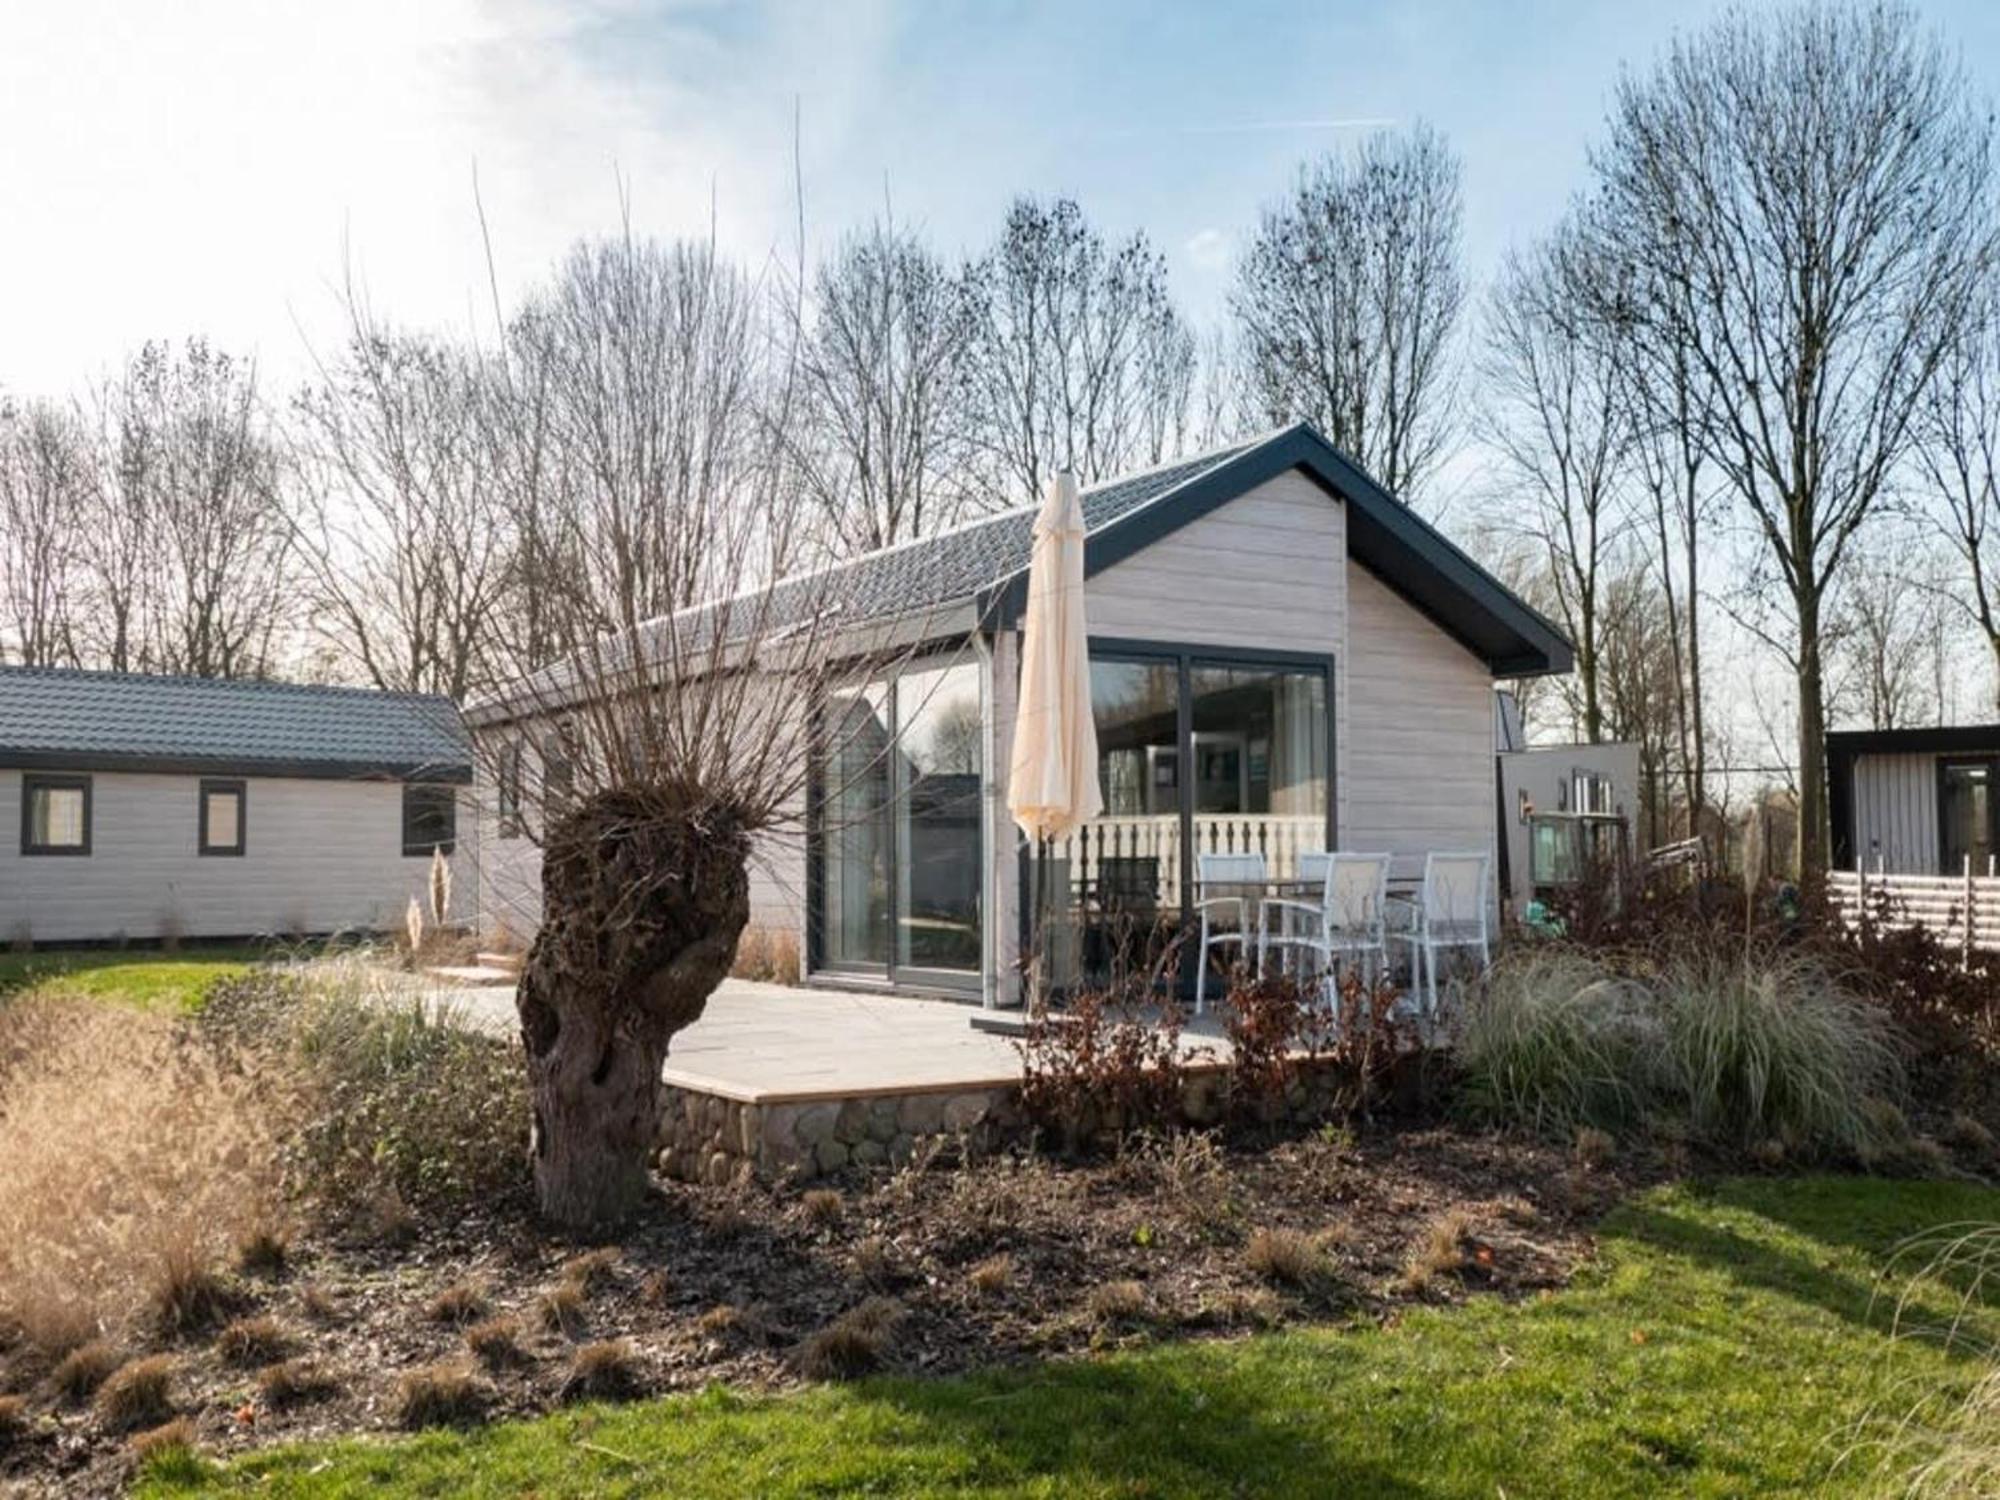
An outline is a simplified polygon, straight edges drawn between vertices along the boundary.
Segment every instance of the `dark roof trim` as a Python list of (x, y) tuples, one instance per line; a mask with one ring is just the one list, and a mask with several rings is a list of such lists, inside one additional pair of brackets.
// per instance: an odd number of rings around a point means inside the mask
[[(1092, 533), (1086, 541), (1086, 577), (1122, 561), (1264, 482), (1296, 467), (1348, 506), (1348, 550), (1353, 557), (1482, 660), (1497, 677), (1514, 677), (1566, 672), (1573, 666), (1574, 650), (1561, 632), (1436, 530), (1391, 495), (1309, 425), (1300, 422), (1206, 470)], [(1026, 607), (1027, 573), (1023, 568), (979, 593), (979, 616), (990, 625), (1012, 625)]]
[(1825, 737), (1829, 757), (1895, 753), (2000, 753), (2000, 724), (1948, 726), (1892, 730), (1832, 731)]
[(475, 780), (469, 763), (421, 763), (395, 764), (230, 757), (168, 757), (108, 752), (39, 751), (32, 749), (0, 749), (0, 769), (123, 772), (205, 776), (213, 775), (297, 779), (356, 781), (417, 781), (469, 785)]

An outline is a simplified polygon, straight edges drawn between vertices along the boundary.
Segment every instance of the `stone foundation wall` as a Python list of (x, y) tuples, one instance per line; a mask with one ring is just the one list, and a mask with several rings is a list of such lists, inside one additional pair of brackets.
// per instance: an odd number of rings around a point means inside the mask
[[(829, 1100), (750, 1103), (672, 1086), (663, 1091), (657, 1163), (662, 1175), (686, 1182), (720, 1185), (756, 1178), (772, 1183), (805, 1181), (849, 1168), (896, 1167), (908, 1161), (926, 1139), (941, 1137), (983, 1152), (1025, 1141), (1031, 1130), (1014, 1086)], [(1353, 1075), (1344, 1067), (1307, 1064), (1295, 1070), (1283, 1097), (1265, 1101), (1258, 1114), (1266, 1124), (1316, 1124), (1345, 1113), (1353, 1102)], [(1205, 1128), (1221, 1123), (1229, 1107), (1230, 1074), (1224, 1068), (1193, 1071), (1184, 1080), (1180, 1113), (1185, 1124)], [(1399, 1110), (1424, 1091), (1422, 1054), (1409, 1054), (1377, 1084), (1372, 1107)], [(1129, 1122), (1088, 1108), (1069, 1133), (1071, 1144), (1113, 1139)]]
[(899, 1166), (910, 1159), (924, 1139), (941, 1136), (990, 1148), (1025, 1134), (1015, 1090), (1010, 1087), (815, 1101), (748, 1103), (672, 1086), (663, 1091), (658, 1164), (661, 1174), (682, 1181), (720, 1185), (755, 1176), (766, 1181), (804, 1181), (850, 1167)]

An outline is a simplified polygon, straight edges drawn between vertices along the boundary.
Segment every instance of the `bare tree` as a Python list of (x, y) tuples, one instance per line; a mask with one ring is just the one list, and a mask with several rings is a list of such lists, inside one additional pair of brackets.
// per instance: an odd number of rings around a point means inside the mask
[[(1944, 700), (1938, 666), (1946, 632), (1942, 588), (1923, 566), (1921, 539), (1904, 548), (1882, 548), (1848, 568), (1833, 596), (1826, 626), (1830, 712), (1844, 712), (1877, 729), (1908, 728), (1939, 720)], [(1895, 562), (1883, 554), (1893, 550), (1901, 555)]]
[(1264, 211), (1259, 230), (1239, 267), (1231, 303), (1242, 338), (1249, 385), (1267, 421), (1310, 420), (1399, 498), (1415, 497), (1449, 447), (1452, 433), (1452, 352), (1465, 297), (1461, 257), (1460, 162), (1441, 135), (1421, 124), (1410, 132), (1373, 134), (1352, 156), (1329, 155), (1303, 169), (1289, 197)]
[(1979, 631), (1994, 671), (1990, 701), (2000, 709), (2000, 533), (2000, 393), (2000, 273), (1990, 277), (1944, 358), (1937, 378), (1929, 389), (1918, 426), (1918, 453), (1934, 499), (1927, 512), (1960, 560), (1959, 587), (1948, 591)]
[(792, 444), (793, 462), (825, 519), (830, 549), (838, 556), (873, 550), (950, 525), (964, 499), (963, 383), (971, 323), (965, 289), (941, 259), (911, 233), (884, 219), (846, 240), (834, 256), (818, 268), (800, 336), (799, 438)]
[(440, 693), (462, 702), (474, 688), (486, 686), (483, 656), (516, 559), (508, 505), (505, 389), (496, 360), (467, 345), (382, 329), (350, 287), (348, 343), (321, 383), (297, 398), (303, 497), (294, 521), (294, 546), (316, 630), (370, 683), (386, 690)]
[(118, 434), (113, 513), (128, 517), (135, 508), (154, 558), (143, 574), (150, 638), (140, 653), (141, 664), (154, 669), (213, 677), (257, 676), (265, 672), (288, 604), (286, 569), (289, 530), (284, 511), (280, 454), (259, 400), (254, 370), (194, 339), (176, 353), (158, 342), (144, 346), (106, 396), (110, 429)]
[(1509, 524), (1532, 538), (1547, 559), (1547, 574), (1557, 612), (1576, 647), (1577, 720), (1585, 740), (1598, 743), (1605, 733), (1601, 680), (1604, 585), (1625, 523), (1620, 488), (1630, 461), (1631, 429), (1612, 350), (1592, 335), (1565, 270), (1570, 251), (1562, 235), (1529, 253), (1508, 256), (1490, 302), (1481, 368), (1484, 436), (1500, 459), (1501, 491)]
[(0, 405), (0, 661), (10, 649), (20, 663), (31, 667), (78, 664), (79, 593), (83, 587), (80, 520), (87, 507), (91, 486), (89, 456), (80, 427), (73, 414), (47, 401)]
[(1790, 658), (1797, 684), (1798, 848), (1803, 869), (1823, 869), (1826, 849), (1824, 609), (1857, 532), (1881, 503), (1908, 448), (1912, 418), (1993, 251), (1988, 218), (1990, 125), (1971, 110), (1962, 76), (1904, 8), (1884, 4), (1731, 13), (1702, 33), (1675, 44), (1656, 68), (1621, 80), (1612, 108), (1610, 141), (1593, 157), (1597, 186), (1589, 215), (1611, 261), (1634, 268), (1621, 318), (1653, 338), (1680, 342), (1709, 420), (1702, 445), (1753, 521), (1790, 608)]
[(968, 428), (987, 474), (992, 506), (1017, 504), (1040, 494), (1054, 472), (1067, 469), (1086, 483), (1176, 455), (1189, 432), (1195, 362), (1194, 340), (1167, 293), (1165, 261), (1142, 233), (1110, 248), (1072, 200), (1017, 199), (1010, 208), (998, 245), (965, 272), (973, 325), (967, 385)]

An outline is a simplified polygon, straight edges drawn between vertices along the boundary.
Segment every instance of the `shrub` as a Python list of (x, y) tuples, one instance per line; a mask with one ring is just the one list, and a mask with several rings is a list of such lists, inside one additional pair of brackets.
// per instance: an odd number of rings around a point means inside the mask
[(171, 1386), (174, 1370), (173, 1361), (166, 1355), (152, 1355), (129, 1361), (109, 1375), (96, 1392), (95, 1405), (100, 1419), (113, 1430), (123, 1431), (164, 1422), (172, 1415)]
[(808, 1337), (799, 1350), (798, 1365), (804, 1377), (816, 1380), (850, 1379), (880, 1368), (889, 1341), (903, 1313), (899, 1304), (876, 1296), (850, 1309)]
[(1327, 1272), (1326, 1260), (1319, 1244), (1309, 1235), (1287, 1228), (1259, 1229), (1252, 1235), (1245, 1248), (1245, 1265), (1260, 1278), (1271, 1283), (1304, 1290), (1316, 1283)]
[(399, 1378), (396, 1388), (393, 1411), (395, 1422), (408, 1430), (429, 1427), (469, 1425), (483, 1419), (492, 1392), (471, 1367), (463, 1362), (448, 1361), (408, 1370)]
[(192, 1454), (195, 1441), (195, 1431), (192, 1423), (184, 1417), (172, 1419), (134, 1435), (127, 1442), (127, 1450), (141, 1466), (154, 1467), (185, 1459)]
[(404, 991), (390, 989), (358, 960), (317, 966), (306, 976), (263, 971), (218, 984), (203, 1012), (204, 1023), (216, 1033), (285, 1059), (304, 1084), (286, 1144), (292, 1183), (337, 1211), (356, 1208), (391, 1193), (409, 1207), (434, 1211), (520, 1191), (530, 1117), (524, 1067), (517, 1048), (460, 1024)]
[(1024, 1064), (1019, 1098), (1028, 1118), (1071, 1150), (1131, 1131), (1165, 1129), (1177, 1122), (1186, 1067), (1179, 1044), (1182, 1026), (1181, 1010), (1169, 998), (1154, 1012), (1143, 1004), (1150, 990), (1142, 986), (1128, 996), (1089, 991), (1076, 996), (1061, 1015), (1038, 1015), (1029, 1020), (1023, 1040), (1015, 1044)]
[(46, 1355), (59, 1355), (100, 1329), (116, 1339), (132, 1331), (150, 1309), (176, 1327), (214, 1315), (213, 1268), (226, 1262), (237, 1236), (271, 1218), (282, 1191), (274, 1129), (289, 1087), (282, 1074), (252, 1059), (228, 1062), (172, 1021), (86, 1001), (25, 997), (0, 1008), (0, 1185), (0, 1318)]
[(92, 1396), (109, 1376), (123, 1364), (123, 1358), (111, 1344), (102, 1340), (92, 1340), (70, 1351), (56, 1366), (51, 1377), (52, 1384), (60, 1395), (68, 1401), (80, 1403)]
[(643, 1386), (641, 1364), (630, 1342), (618, 1339), (595, 1342), (581, 1347), (574, 1354), (559, 1391), (560, 1398), (566, 1400), (625, 1400), (637, 1395)]
[(310, 1360), (292, 1359), (269, 1364), (257, 1371), (255, 1385), (261, 1399), (273, 1410), (282, 1410), (326, 1397), (337, 1389), (337, 1382)]
[(1838, 984), (1820, 963), (1808, 956), (1769, 949), (1745, 954), (1686, 950), (1669, 962), (1663, 977), (1667, 1047), (1695, 1134), (1741, 1146), (1774, 1134), (1813, 1148), (1861, 1149), (1877, 1137), (1868, 1102), (1900, 1087), (1900, 1071), (1885, 1015)]

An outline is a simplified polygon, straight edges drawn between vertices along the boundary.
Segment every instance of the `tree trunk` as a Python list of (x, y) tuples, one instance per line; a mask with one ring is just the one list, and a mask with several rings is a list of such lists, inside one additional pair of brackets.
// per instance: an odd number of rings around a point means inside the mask
[(729, 967), (748, 914), (748, 837), (734, 811), (673, 790), (648, 788), (607, 791), (588, 799), (550, 831), (544, 853), (543, 923), (525, 962), (518, 1001), (534, 1114), (532, 1161), (538, 1202), (545, 1216), (570, 1228), (588, 1228), (619, 1222), (643, 1202), (657, 1130), (661, 1072), (673, 1034), (698, 1018)]
[(1802, 878), (1813, 879), (1825, 873), (1828, 814), (1825, 780), (1825, 713), (1818, 596), (1802, 594), (1798, 600), (1800, 640), (1797, 667), (1798, 715), (1798, 873)]

